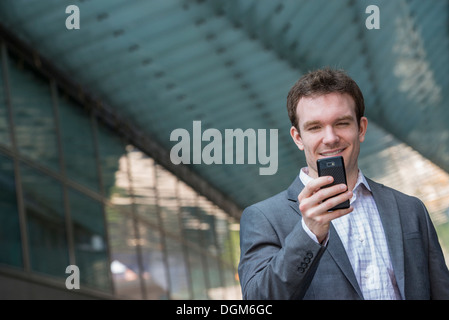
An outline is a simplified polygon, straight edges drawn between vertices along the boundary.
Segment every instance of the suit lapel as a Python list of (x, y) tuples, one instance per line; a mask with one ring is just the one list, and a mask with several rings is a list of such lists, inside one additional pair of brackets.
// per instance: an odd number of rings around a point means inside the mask
[(404, 266), (403, 243), (400, 217), (397, 204), (396, 199), (391, 191), (380, 184), (374, 182), (367, 178), (368, 183), (370, 186), (381, 220), (384, 230), (391, 260), (395, 276), (402, 298), (405, 298), (404, 285)]
[(356, 278), (351, 264), (345, 250), (340, 238), (337, 232), (332, 223), (331, 222), (330, 230), (328, 246), (327, 250), (335, 262), (351, 284), (360, 297), (363, 300), (363, 295), (359, 286)]
[[(362, 294), (355, 276), (351, 265), (343, 245), (334, 226), (331, 223), (330, 230), (330, 236), (326, 251), (327, 251), (351, 284), (360, 297), (360, 298), (364, 298)], [(302, 190), (304, 186), (298, 176), (291, 185), (287, 191), (288, 199), (290, 201), (290, 205), (300, 216), (301, 214), (297, 198), (299, 194)]]

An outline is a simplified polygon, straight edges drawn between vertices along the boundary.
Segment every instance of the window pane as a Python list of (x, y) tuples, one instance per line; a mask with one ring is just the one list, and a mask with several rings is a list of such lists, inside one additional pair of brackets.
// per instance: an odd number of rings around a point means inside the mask
[(16, 138), (19, 151), (24, 155), (31, 158), (41, 164), (55, 170), (59, 170), (59, 165), (57, 143), (52, 101), (49, 82), (28, 69), (24, 69), (23, 64), (11, 57), (9, 67), (11, 94), (11, 101), (14, 120)]
[(122, 206), (106, 206), (107, 213), (110, 249), (111, 253), (111, 269), (116, 293), (120, 297), (130, 299), (142, 299), (142, 293), (140, 284), (136, 245), (135, 239), (136, 239), (134, 230), (133, 221), (129, 216), (117, 209)]
[(128, 154), (130, 165), (131, 178), (133, 183), (133, 190), (137, 214), (142, 218), (158, 227), (160, 221), (157, 205), (156, 192), (156, 169), (154, 160), (138, 150), (134, 150)]
[(139, 226), (139, 231), (141, 239), (140, 243), (142, 248), (142, 259), (144, 267), (144, 272), (143, 277), (145, 282), (147, 299), (158, 299), (156, 300), (168, 299), (168, 284), (166, 270), (166, 266), (164, 260), (164, 256), (161, 236), (159, 231), (140, 223)]
[[(230, 221), (229, 217), (225, 217), (223, 212), (217, 220), (217, 225), (218, 245), (220, 249), (224, 276), (224, 280), (226, 288), (225, 293), (227, 299), (241, 299), (241, 295), (240, 286), (238, 280), (237, 270), (239, 259), (239, 224), (234, 222)], [(221, 210), (216, 210), (216, 212), (221, 212)]]
[[(99, 138), (99, 143), (102, 147), (101, 152), (102, 163), (107, 163), (109, 172), (107, 172), (108, 182), (108, 188), (107, 192), (111, 205), (106, 206), (110, 247), (111, 253), (111, 268), (116, 292), (120, 297), (132, 299), (142, 299), (142, 289), (139, 274), (140, 270), (137, 254), (137, 245), (140, 241), (137, 237), (135, 231), (135, 222), (132, 217), (132, 206), (131, 185), (128, 174), (128, 160), (126, 154), (123, 153), (118, 140), (117, 144), (111, 143), (109, 149), (104, 148), (103, 141), (113, 142), (108, 140), (106, 135), (100, 133)], [(117, 153), (121, 153), (119, 157)]]
[(139, 230), (140, 242), (144, 272), (143, 277), (145, 282), (146, 296), (149, 299), (168, 299), (168, 282), (166, 268), (166, 264), (164, 258), (163, 242), (161, 238), (160, 227), (160, 220), (158, 216), (158, 210), (156, 202), (155, 179), (155, 165), (154, 160), (138, 150), (133, 148), (129, 148), (128, 156), (130, 167), (130, 171), (133, 189), (134, 205), (139, 221)]
[(9, 265), (21, 267), (23, 263), (22, 258), (22, 246), (20, 236), (19, 218), (17, 204), (16, 189), (14, 175), (13, 162), (9, 159), (3, 156), (0, 156), (0, 263), (4, 263)]
[(73, 228), (76, 264), (79, 268), (81, 285), (85, 284), (95, 288), (108, 291), (111, 290), (109, 267), (109, 260), (106, 246), (107, 246), (105, 233), (103, 212), (101, 203), (98, 202), (76, 191), (70, 190), (69, 194), (70, 212)]
[(167, 237), (165, 240), (167, 245), (170, 285), (171, 299), (191, 299), (190, 294), (188, 276), (188, 272), (187, 268), (185, 264), (185, 258), (183, 250), (181, 243), (177, 240)]
[(106, 198), (110, 199), (112, 194), (116, 193), (116, 183), (118, 183), (116, 174), (119, 170), (120, 164), (125, 160), (121, 160), (126, 153), (125, 146), (121, 139), (114, 133), (107, 128), (99, 124), (97, 127), (97, 131), (99, 155), (101, 170), (101, 174), (103, 186), (104, 194)]
[(165, 231), (166, 239), (169, 273), (171, 290), (171, 297), (174, 299), (191, 299), (190, 274), (186, 264), (188, 257), (187, 248), (184, 242), (179, 215), (180, 206), (176, 196), (177, 182), (177, 178), (159, 165), (156, 165), (156, 181), (158, 192), (158, 202), (162, 224)]
[(191, 281), (192, 283), (193, 299), (209, 299), (208, 290), (206, 282), (208, 275), (207, 262), (207, 258), (202, 253), (197, 250), (193, 248), (189, 247), (188, 250), (188, 257), (190, 273)]
[[(201, 219), (197, 214), (197, 208), (189, 205), (188, 203), (188, 199), (180, 199), (181, 206), (180, 213), (182, 218), (183, 232), (185, 239), (191, 243), (191, 245), (186, 247), (189, 264), (190, 275), (192, 279), (192, 282), (194, 299), (207, 299), (207, 288), (210, 284), (205, 282), (208, 280), (207, 259), (200, 251), (196, 249), (196, 245), (203, 249), (208, 247), (206, 240), (203, 236), (204, 230), (210, 226)], [(180, 189), (189, 188), (179, 182), (178, 185), (183, 187)], [(191, 200), (195, 200), (196, 196), (193, 194)]]
[(11, 144), (9, 132), (9, 124), (7, 108), (6, 101), (7, 96), (6, 95), (6, 85), (4, 82), (4, 76), (2, 66), (2, 59), (0, 55), (0, 144), (7, 145), (5, 146), (10, 146)]
[(21, 171), (28, 231), (31, 267), (33, 271), (37, 271), (51, 275), (66, 277), (65, 270), (69, 263), (66, 233), (62, 187), (59, 182), (27, 166), (23, 165)]
[(85, 111), (81, 108), (77, 106), (65, 94), (60, 94), (58, 99), (59, 103), (59, 109), (61, 133), (66, 171), (69, 178), (97, 191), (99, 191), (98, 181), (98, 177), (94, 144), (91, 122)]

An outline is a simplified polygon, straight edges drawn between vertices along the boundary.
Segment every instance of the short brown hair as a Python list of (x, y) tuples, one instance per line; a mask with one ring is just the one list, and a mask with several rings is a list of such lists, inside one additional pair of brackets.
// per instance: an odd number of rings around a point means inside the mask
[(354, 99), (356, 107), (355, 109), (358, 126), (360, 124), (360, 120), (364, 113), (365, 106), (363, 94), (355, 81), (347, 75), (344, 70), (332, 69), (328, 67), (325, 68), (311, 71), (301, 77), (293, 86), (290, 90), (287, 97), (287, 108), (289, 117), (292, 125), (299, 131), (298, 125), (299, 121), (296, 111), (299, 100), (304, 97), (308, 97), (319, 96), (335, 92), (343, 94), (345, 93), (349, 95)]

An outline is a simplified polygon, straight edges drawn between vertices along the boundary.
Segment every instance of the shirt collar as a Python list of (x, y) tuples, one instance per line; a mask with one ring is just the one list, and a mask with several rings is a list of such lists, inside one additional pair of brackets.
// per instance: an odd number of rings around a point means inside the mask
[[(312, 180), (314, 180), (308, 174), (308, 167), (302, 167), (300, 171), (299, 177), (304, 186)], [(357, 181), (355, 185), (354, 190), (356, 190), (358, 186), (362, 184), (363, 185), (371, 192), (371, 189), (368, 183), (367, 182), (365, 177), (360, 169), (359, 168)]]

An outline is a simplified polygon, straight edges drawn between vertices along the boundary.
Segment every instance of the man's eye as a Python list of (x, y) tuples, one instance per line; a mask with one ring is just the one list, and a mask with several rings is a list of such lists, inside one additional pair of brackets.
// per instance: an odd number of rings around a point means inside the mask
[(315, 131), (320, 129), (320, 127), (318, 126), (312, 126), (314, 127), (310, 127), (309, 126), (308, 131)]
[(336, 125), (340, 126), (348, 126), (349, 124), (349, 122), (341, 122)]

